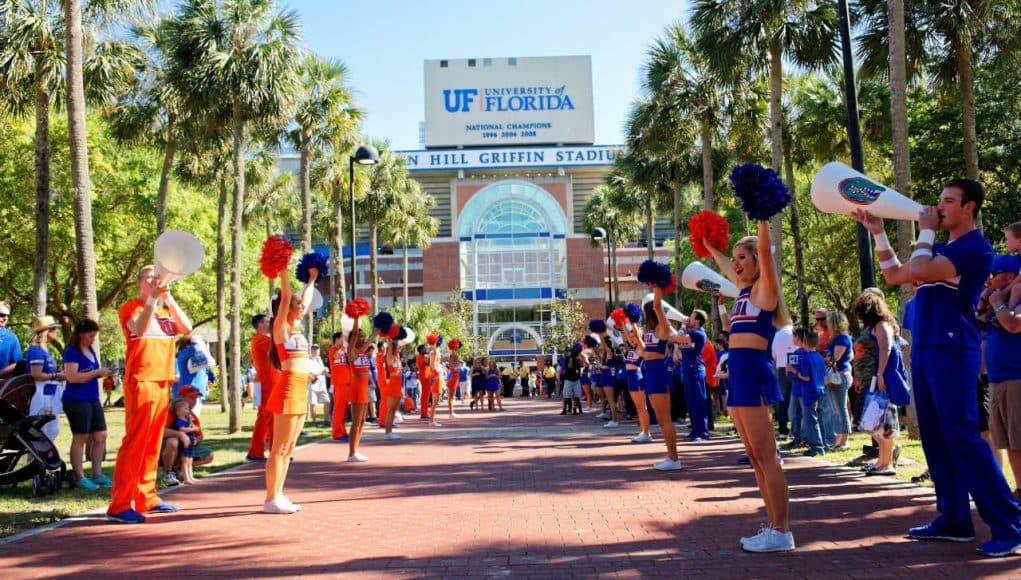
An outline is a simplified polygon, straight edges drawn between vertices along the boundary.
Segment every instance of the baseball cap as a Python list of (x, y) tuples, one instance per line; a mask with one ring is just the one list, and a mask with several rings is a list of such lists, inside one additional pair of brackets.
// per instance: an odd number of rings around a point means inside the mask
[(193, 386), (187, 386), (179, 390), (178, 397), (197, 397), (201, 396), (201, 392)]
[(1018, 273), (1021, 269), (1021, 256), (1009, 254), (1008, 254), (994, 256), (991, 269), (991, 273), (995, 274), (1005, 272), (1009, 272)]

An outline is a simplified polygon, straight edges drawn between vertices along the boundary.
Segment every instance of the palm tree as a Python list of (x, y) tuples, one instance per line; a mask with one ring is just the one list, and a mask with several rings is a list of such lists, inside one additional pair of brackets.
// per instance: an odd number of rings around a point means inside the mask
[[(615, 244), (624, 243), (637, 239), (642, 227), (642, 213), (622, 199), (628, 194), (617, 190), (612, 185), (602, 184), (595, 188), (587, 200), (583, 212), (583, 226), (587, 232), (597, 227), (605, 229), (611, 241), (609, 257), (610, 269), (614, 274), (607, 283), (614, 285), (615, 295), (619, 297), (619, 276), (616, 275), (617, 271)], [(593, 241), (594, 245), (598, 246), (602, 243)]]
[(429, 210), (435, 206), (435, 199), (430, 195), (424, 194), (420, 189), (408, 196), (403, 205), (381, 229), (380, 233), (383, 240), (393, 246), (402, 248), (403, 319), (408, 320), (410, 313), (409, 288), (409, 266), (408, 251), (411, 246), (425, 250), (439, 230), (439, 221), (429, 215)]
[[(697, 47), (716, 70), (725, 75), (732, 73), (746, 58), (753, 69), (769, 71), (771, 166), (778, 171), (782, 171), (783, 157), (783, 59), (805, 68), (818, 67), (835, 61), (838, 35), (836, 10), (833, 2), (814, 2), (807, 0), (695, 0), (691, 17)], [(781, 217), (778, 213), (771, 221), (772, 234), (777, 246), (776, 261), (780, 261), (782, 244)]]
[[(33, 311), (38, 315), (46, 314), (47, 306), (47, 288), (50, 210), (50, 142), (49, 121), (52, 108), (59, 107), (65, 90), (63, 67), (65, 37), (59, 3), (42, 0), (0, 0), (0, 86), (5, 89), (5, 97), (0, 103), (0, 116), (23, 118), (34, 113), (35, 125), (35, 155), (36, 245), (33, 281)], [(97, 42), (89, 34), (83, 67), (85, 78), (85, 95), (91, 103), (107, 104), (128, 80), (136, 55), (119, 42)]]
[(245, 149), (251, 128), (272, 128), (281, 126), (290, 118), (299, 88), (297, 65), (300, 56), (297, 44), (300, 34), (296, 14), (278, 11), (273, 0), (186, 0), (172, 20), (169, 32), (174, 51), (168, 77), (186, 97), (189, 108), (203, 113), (216, 110), (224, 103), (230, 103), (230, 128), (232, 136), (233, 209), (230, 327), (231, 409), (229, 429), (233, 433), (240, 429), (241, 359), (242, 343), (241, 320), (241, 287), (243, 213), (245, 190)]

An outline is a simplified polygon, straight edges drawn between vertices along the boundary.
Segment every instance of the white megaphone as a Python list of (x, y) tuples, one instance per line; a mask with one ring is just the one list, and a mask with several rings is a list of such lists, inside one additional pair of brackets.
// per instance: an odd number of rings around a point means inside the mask
[(692, 290), (704, 292), (718, 291), (722, 295), (735, 299), (739, 294), (737, 287), (723, 276), (701, 263), (696, 261), (689, 264), (682, 273), (681, 280), (682, 286)]
[(310, 304), (310, 310), (314, 312), (319, 310), (323, 307), (324, 303), (324, 299), (321, 293), (316, 289), (314, 287)]
[(917, 202), (871, 179), (840, 162), (831, 162), (822, 167), (814, 177), (811, 186), (811, 195), (814, 205), (821, 211), (826, 213), (850, 215), (856, 209), (863, 209), (878, 217), (891, 219), (916, 221), (923, 206)]
[(204, 260), (204, 249), (200, 241), (193, 235), (182, 230), (166, 230), (157, 238), (154, 248), (154, 255), (155, 275), (165, 283), (169, 283), (189, 275), (199, 270)]
[[(688, 317), (684, 315), (665, 300), (661, 300), (661, 304), (668, 320), (672, 320), (677, 322), (686, 323), (688, 319)], [(645, 304), (653, 301), (654, 297), (653, 293), (647, 293), (642, 301), (643, 309)]]
[(398, 347), (402, 347), (408, 344), (413, 343), (416, 339), (416, 335), (410, 327), (406, 326), (402, 328), (404, 328), (407, 335), (404, 339), (398, 341)]

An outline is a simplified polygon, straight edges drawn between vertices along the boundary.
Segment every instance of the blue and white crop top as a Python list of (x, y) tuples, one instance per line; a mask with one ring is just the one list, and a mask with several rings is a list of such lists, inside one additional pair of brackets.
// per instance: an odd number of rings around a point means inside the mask
[(648, 352), (656, 353), (665, 355), (666, 351), (667, 341), (658, 339), (655, 332), (655, 329), (645, 331), (643, 337), (645, 351)]
[(629, 348), (625, 354), (625, 365), (638, 366), (641, 362), (641, 358), (639, 355), (637, 350), (633, 348)]
[(751, 286), (741, 290), (732, 307), (730, 321), (730, 335), (743, 334), (753, 334), (762, 337), (771, 342), (776, 332), (773, 320), (773, 311), (763, 310), (754, 305), (750, 298)]

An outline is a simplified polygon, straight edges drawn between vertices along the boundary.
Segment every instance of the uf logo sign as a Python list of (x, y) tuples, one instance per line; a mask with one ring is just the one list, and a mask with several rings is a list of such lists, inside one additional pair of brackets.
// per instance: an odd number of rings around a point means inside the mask
[(445, 107), (448, 112), (469, 112), (469, 104), (478, 96), (478, 89), (443, 89), (445, 103)]

